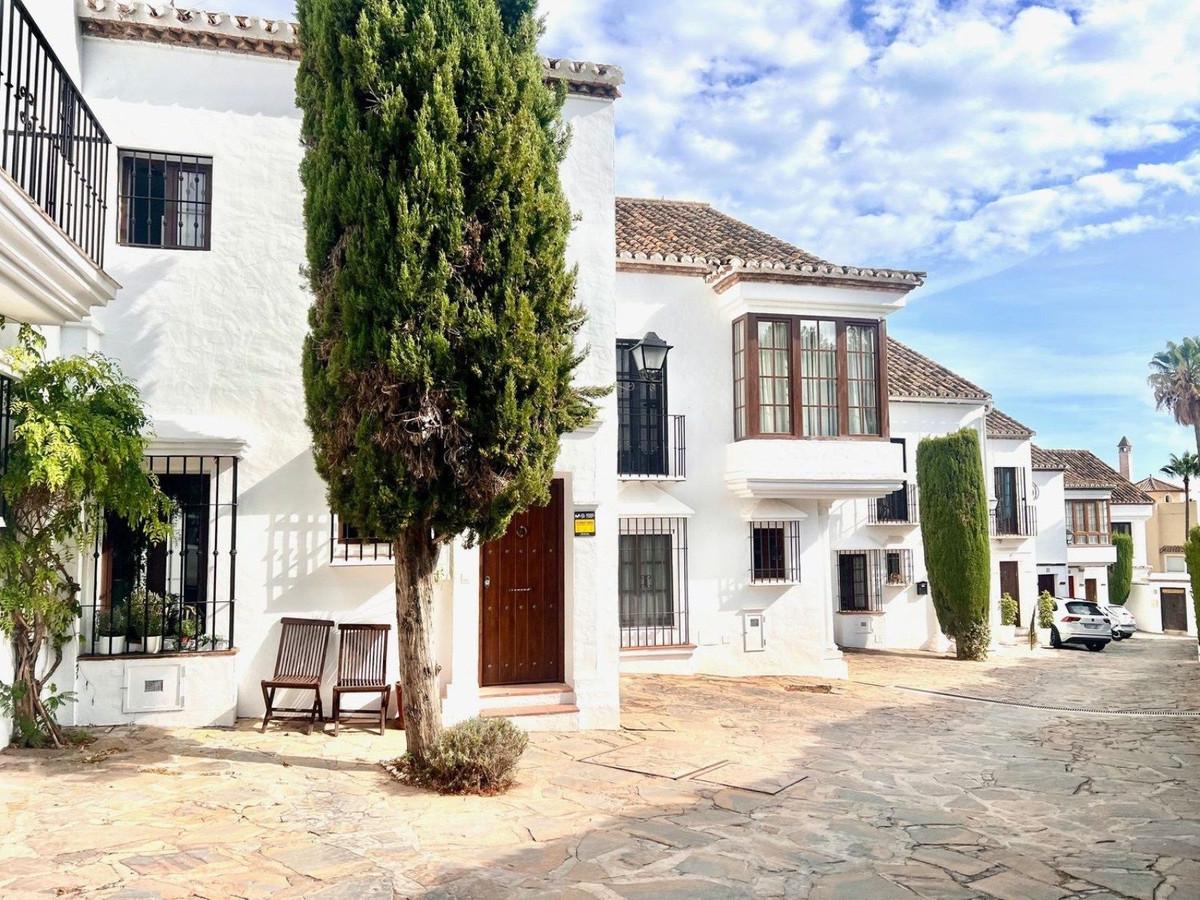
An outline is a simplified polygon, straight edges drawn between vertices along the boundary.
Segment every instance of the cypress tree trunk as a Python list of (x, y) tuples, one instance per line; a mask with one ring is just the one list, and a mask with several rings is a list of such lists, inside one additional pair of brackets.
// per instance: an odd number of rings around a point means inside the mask
[(407, 749), (415, 759), (424, 760), (441, 732), (441, 711), (437, 683), (438, 668), (433, 649), (433, 577), (440, 549), (427, 526), (411, 525), (395, 540), (395, 590), (404, 717)]

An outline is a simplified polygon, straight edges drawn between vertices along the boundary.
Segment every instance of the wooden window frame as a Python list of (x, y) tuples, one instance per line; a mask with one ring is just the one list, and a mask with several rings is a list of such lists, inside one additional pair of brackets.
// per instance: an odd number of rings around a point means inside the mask
[[(119, 148), (117, 168), (118, 196), (118, 245), (133, 248), (204, 252), (212, 250), (213, 208), (213, 182), (214, 162), (212, 156), (155, 151), (133, 148)], [(131, 232), (131, 202), (136, 203), (140, 198), (135, 195), (133, 186), (127, 181), (126, 164), (139, 160), (162, 163), (164, 170), (164, 193), (161, 199), (164, 205), (164, 212), (171, 211), (177, 216), (185, 203), (192, 202), (204, 219), (204, 241), (198, 245), (180, 242), (177, 235), (164, 223), (161, 242), (157, 243), (135, 241)], [(178, 184), (176, 176), (181, 172), (192, 170), (205, 175), (205, 197), (200, 201), (186, 201), (179, 197), (177, 191)]]
[[(1073, 546), (1110, 546), (1112, 542), (1111, 502), (1107, 500), (1095, 499), (1068, 499), (1067, 504), (1067, 521), (1069, 536), (1069, 543)], [(1093, 513), (1096, 529), (1088, 528), (1087, 514), (1089, 510)], [(1081, 535), (1089, 538), (1098, 536), (1099, 540), (1080, 540)], [(1076, 527), (1082, 521), (1083, 528)], [(1077, 518), (1078, 513), (1083, 518)]]
[[(731, 371), (734, 376), (734, 440), (858, 440), (877, 441), (890, 440), (889, 404), (886, 388), (887, 358), (887, 327), (883, 320), (807, 315), (747, 313), (732, 322), (731, 351), (736, 352), (739, 331), (743, 336), (745, 413), (743, 430), (738, 414), (744, 380), (736, 378), (736, 363)], [(804, 435), (803, 379), (805, 372), (802, 366), (803, 353), (800, 325), (801, 321), (827, 321), (835, 323), (837, 334), (836, 362), (838, 433), (834, 435)], [(790, 383), (791, 431), (783, 433), (762, 433), (760, 426), (758, 325), (760, 321), (788, 323), (791, 345), (789, 376)], [(875, 381), (880, 434), (849, 434), (849, 396), (847, 326), (869, 326), (877, 329), (876, 375)]]

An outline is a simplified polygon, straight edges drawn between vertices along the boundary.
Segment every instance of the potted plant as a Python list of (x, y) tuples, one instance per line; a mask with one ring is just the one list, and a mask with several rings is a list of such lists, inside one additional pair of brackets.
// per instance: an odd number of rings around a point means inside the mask
[(95, 629), (96, 633), (95, 648), (97, 653), (101, 655), (114, 655), (126, 653), (126, 634), (128, 625), (125, 610), (120, 607), (101, 610), (97, 615)]
[(1050, 640), (1050, 630), (1053, 624), (1053, 611), (1054, 599), (1048, 591), (1043, 591), (1039, 597), (1036, 617), (1037, 639), (1040, 644), (1048, 645)]
[(168, 600), (161, 594), (143, 588), (134, 591), (129, 598), (129, 616), (133, 631), (136, 635), (143, 652), (156, 654), (162, 651), (164, 620)]
[(181, 650), (189, 650), (194, 649), (196, 645), (197, 623), (194, 614), (189, 616), (190, 608), (188, 608), (181, 619), (179, 629), (179, 645)]
[(1002, 644), (1014, 644), (1016, 639), (1016, 628), (1019, 609), (1017, 601), (1007, 592), (1002, 595), (1000, 602), (1000, 620), (999, 639)]

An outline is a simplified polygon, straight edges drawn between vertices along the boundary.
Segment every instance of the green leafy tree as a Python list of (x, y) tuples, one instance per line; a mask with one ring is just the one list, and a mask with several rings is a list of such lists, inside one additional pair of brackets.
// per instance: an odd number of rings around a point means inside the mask
[(303, 357), (306, 406), (317, 470), (326, 482), (332, 509), (362, 529), (394, 539), (395, 588), (408, 747), (414, 758), (425, 757), (441, 730), (431, 629), (432, 583), (440, 546), (463, 534), (469, 542), (497, 538), (517, 511), (546, 500), (561, 435), (590, 423), (599, 391), (575, 386), (574, 373), (582, 359), (575, 342), (585, 314), (574, 302), (575, 274), (564, 258), (572, 218), (557, 175), (569, 141), (560, 116), (565, 93), (546, 87), (532, 0), (299, 0), (298, 9), (304, 53), (296, 84), (306, 153), (300, 170), (306, 193), (308, 275), (314, 299)]
[(1169, 342), (1166, 349), (1156, 354), (1150, 362), (1151, 373), (1148, 380), (1158, 407), (1171, 413), (1179, 424), (1191, 427), (1194, 431), (1197, 453), (1200, 454), (1200, 337), (1186, 337), (1178, 343)]
[(1187, 541), (1185, 545), (1185, 559), (1189, 574), (1191, 583), (1195, 616), (1195, 621), (1200, 624), (1200, 526), (1196, 526), (1189, 531)]
[(920, 521), (931, 595), (942, 632), (955, 640), (957, 656), (961, 659), (984, 659), (989, 638), (989, 606), (991, 567), (987, 495), (978, 433), (971, 429), (964, 429), (951, 435), (921, 440), (917, 454), (918, 483), (921, 487)]
[(1116, 561), (1110, 569), (1108, 583), (1109, 603), (1116, 605), (1124, 605), (1129, 597), (1132, 583), (1134, 547), (1133, 539), (1130, 535), (1122, 533), (1114, 533), (1111, 538), (1116, 550)]
[(61, 664), (79, 609), (79, 585), (72, 574), (76, 548), (88, 545), (104, 510), (113, 511), (152, 536), (165, 536), (171, 505), (142, 467), (147, 423), (136, 388), (125, 380), (114, 363), (97, 355), (42, 360), (40, 341), (30, 329), (23, 329), (21, 347), (10, 355), (17, 378), (12, 387), (12, 427), (7, 468), (0, 478), (0, 488), (6, 504), (6, 528), (0, 531), (0, 630), (12, 641), (15, 681), (3, 691), (3, 703), (13, 715), (17, 739), (28, 745), (63, 745), (63, 736), (53, 714), (70, 695), (59, 692), (51, 680)]
[(1200, 479), (1200, 457), (1190, 452), (1186, 452), (1180, 455), (1172, 454), (1168, 464), (1161, 469), (1164, 473), (1182, 480), (1185, 494), (1185, 534), (1189, 534), (1191, 529), (1190, 485), (1193, 479)]

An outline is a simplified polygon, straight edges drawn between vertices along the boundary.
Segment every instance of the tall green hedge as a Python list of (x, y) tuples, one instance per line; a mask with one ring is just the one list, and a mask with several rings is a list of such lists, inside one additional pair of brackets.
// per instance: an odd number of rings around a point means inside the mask
[(1185, 558), (1191, 582), (1196, 621), (1200, 626), (1200, 526), (1195, 526), (1190, 531), (1185, 548)]
[(989, 606), (991, 567), (987, 494), (978, 432), (964, 429), (950, 435), (922, 440), (917, 450), (917, 471), (921, 494), (920, 519), (931, 595), (942, 631), (955, 642), (959, 659), (981, 659), (985, 657), (989, 636)]
[(1122, 533), (1116, 533), (1111, 537), (1117, 552), (1117, 559), (1109, 574), (1109, 602), (1116, 605), (1124, 605), (1129, 597), (1132, 583), (1134, 546), (1132, 536)]

